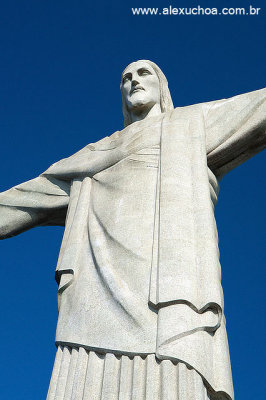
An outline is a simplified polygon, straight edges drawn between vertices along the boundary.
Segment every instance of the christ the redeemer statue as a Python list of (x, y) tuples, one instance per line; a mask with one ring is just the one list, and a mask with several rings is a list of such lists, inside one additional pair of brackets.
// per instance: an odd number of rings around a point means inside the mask
[(40, 176), (0, 194), (0, 235), (2, 239), (13, 236), (33, 227), (43, 225), (66, 225), (55, 277), (59, 286), (59, 314), (56, 336), (57, 352), (47, 400), (181, 400), (234, 399), (224, 314), (216, 226), (214, 212), (219, 187), (218, 182), (225, 174), (257, 153), (265, 147), (266, 90), (260, 90), (228, 99), (178, 108), (173, 107), (166, 78), (158, 66), (146, 59), (130, 64), (122, 73), (121, 88), (125, 128), (95, 143), (90, 144), (75, 154), (54, 164)]

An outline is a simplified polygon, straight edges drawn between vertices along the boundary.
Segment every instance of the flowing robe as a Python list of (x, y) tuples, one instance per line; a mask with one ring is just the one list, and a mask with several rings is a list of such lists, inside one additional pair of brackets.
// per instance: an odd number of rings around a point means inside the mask
[(233, 398), (230, 364), (223, 311), (223, 297), (220, 279), (220, 268), (214, 212), (218, 191), (218, 179), (265, 147), (265, 89), (225, 100), (176, 109), (172, 112), (137, 122), (94, 144), (90, 144), (76, 154), (53, 165), (39, 177), (0, 194), (2, 238), (9, 237), (37, 225), (66, 224), (65, 232), (59, 257), (56, 277), (59, 284), (59, 314), (56, 338), (57, 344), (79, 345), (92, 350), (109, 351), (120, 354), (156, 354), (158, 358), (182, 361), (199, 372), (208, 386)]

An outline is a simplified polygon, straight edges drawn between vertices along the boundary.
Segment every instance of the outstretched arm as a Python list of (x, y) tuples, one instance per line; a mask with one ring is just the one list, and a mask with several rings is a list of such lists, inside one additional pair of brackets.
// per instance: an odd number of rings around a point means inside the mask
[(45, 176), (41, 176), (34, 179), (14, 187), (0, 194), (0, 239), (9, 238), (36, 226), (47, 225), (64, 225), (67, 207), (68, 206), (70, 186), (68, 182)]
[(203, 110), (205, 114), (206, 142), (208, 161), (208, 165), (218, 178), (222, 178), (225, 174), (265, 148), (266, 146), (266, 89), (262, 89), (250, 93), (244, 94), (227, 99), (203, 104)]

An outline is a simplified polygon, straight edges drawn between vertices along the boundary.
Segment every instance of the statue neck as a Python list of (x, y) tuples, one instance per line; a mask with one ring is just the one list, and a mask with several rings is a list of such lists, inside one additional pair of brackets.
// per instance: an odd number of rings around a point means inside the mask
[(134, 112), (133, 109), (130, 114), (131, 114), (131, 119), (132, 123), (142, 120), (146, 118), (151, 117), (158, 115), (162, 113), (160, 105), (156, 103), (152, 108), (148, 109), (138, 110), (138, 112)]

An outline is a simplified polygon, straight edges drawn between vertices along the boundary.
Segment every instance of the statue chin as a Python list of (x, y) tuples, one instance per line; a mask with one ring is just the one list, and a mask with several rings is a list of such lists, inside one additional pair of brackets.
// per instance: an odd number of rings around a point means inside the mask
[(130, 111), (136, 113), (139, 111), (139, 112), (143, 112), (143, 111), (145, 108), (150, 109), (150, 102), (146, 101), (144, 97), (143, 99), (143, 96), (140, 97), (135, 99), (130, 103), (129, 108)]

